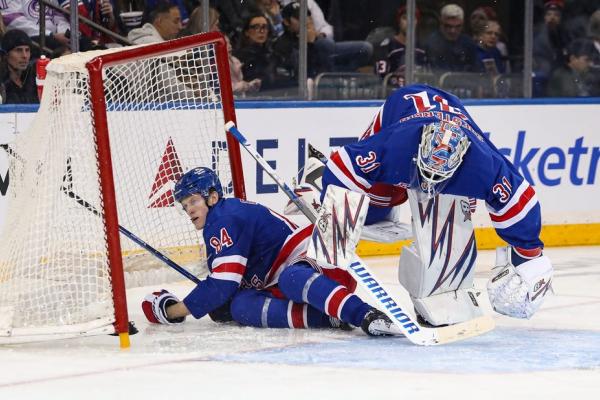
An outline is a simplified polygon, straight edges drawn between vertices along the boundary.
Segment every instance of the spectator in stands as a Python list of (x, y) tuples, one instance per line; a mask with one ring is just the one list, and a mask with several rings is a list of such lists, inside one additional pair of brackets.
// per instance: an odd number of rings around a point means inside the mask
[(561, 24), (563, 5), (562, 1), (558, 0), (548, 0), (544, 6), (544, 22), (534, 35), (533, 48), (533, 52), (534, 72), (536, 76), (536, 85), (541, 86), (538, 92), (539, 96), (544, 94), (545, 83), (552, 74), (555, 69), (565, 65), (567, 61), (565, 57), (566, 47), (570, 40), (566, 32)]
[(505, 73), (505, 64), (502, 55), (496, 45), (500, 36), (500, 27), (497, 21), (490, 20), (483, 20), (476, 22), (473, 26), (473, 31), (477, 46), (477, 53), (478, 71), (485, 72), (495, 75), (501, 73)]
[[(299, 4), (295, 2), (289, 4), (283, 8), (282, 13), (285, 31), (283, 35), (276, 39), (273, 46), (273, 50), (278, 60), (278, 67), (286, 71), (286, 75), (291, 85), (295, 84), (297, 81), (299, 65), (299, 37), (300, 27)], [(318, 35), (312, 22), (310, 11), (307, 14), (307, 72), (308, 78), (314, 78), (318, 73), (328, 71), (329, 61), (329, 54), (319, 54), (315, 45)]]
[[(379, 75), (383, 78), (390, 73), (395, 73), (393, 85), (399, 87), (404, 86), (405, 50), (406, 44), (408, 20), (406, 6), (401, 6), (397, 11), (395, 24), (396, 34), (386, 38), (377, 45), (374, 52), (375, 66), (375, 73)], [(422, 67), (426, 65), (426, 54), (424, 50), (417, 47), (415, 50), (415, 63), (417, 67)], [(417, 23), (420, 17), (420, 11), (417, 9), (415, 13)]]
[(472, 39), (463, 33), (464, 21), (464, 12), (462, 8), (455, 4), (447, 4), (441, 10), (441, 16), (439, 29), (433, 32), (426, 41), (425, 48), (429, 62), (432, 68), (437, 71), (471, 72), (477, 70), (477, 47)]
[(176, 38), (182, 28), (181, 17), (179, 9), (176, 4), (166, 1), (162, 1), (157, 3), (156, 7), (148, 12), (147, 22), (142, 27), (131, 30), (128, 35), (129, 40), (137, 44), (143, 44), (160, 42)]
[(253, 3), (250, 5), (248, 1), (232, 0), (217, 0), (215, 3), (216, 7), (220, 14), (220, 25), (221, 31), (231, 38), (231, 39), (235, 49), (243, 39), (243, 30), (244, 24), (249, 16), (257, 14)]
[(477, 41), (476, 32), (489, 20), (488, 15), (484, 9), (484, 7), (478, 7), (469, 15), (469, 28), (474, 40)]
[(475, 37), (475, 28), (476, 24), (480, 28), (486, 21), (493, 21), (497, 23), (500, 35), (496, 42), (496, 46), (502, 55), (505, 72), (510, 72), (510, 66), (508, 60), (508, 49), (503, 40), (502, 28), (498, 20), (497, 12), (490, 6), (479, 6), (471, 13), (469, 21), (470, 25), (470, 30), (473, 36), (473, 39), (476, 43), (479, 39)]
[[(203, 27), (203, 6), (198, 6), (194, 8), (190, 16), (188, 24), (180, 31), (179, 36), (187, 36), (204, 32)], [(209, 9), (209, 32), (220, 31), (220, 27), (219, 20), (220, 15), (216, 8), (211, 6)]]
[(565, 65), (558, 68), (554, 71), (550, 80), (548, 88), (548, 95), (554, 97), (573, 97), (590, 96), (592, 92), (590, 85), (588, 74), (591, 64), (590, 55), (594, 44), (588, 39), (575, 39), (568, 45), (566, 56), (567, 61)]
[[(167, 0), (172, 4), (176, 5), (179, 10), (179, 13), (182, 25), (186, 26), (189, 20), (189, 16), (188, 11), (185, 4), (183, 0)], [(145, 5), (144, 9), (148, 16), (160, 3), (166, 0), (144, 0)], [(148, 22), (150, 21), (145, 21)]]
[[(118, 34), (124, 33), (124, 27), (120, 18), (120, 11), (118, 1), (114, 0), (88, 0), (78, 2), (79, 15), (91, 20), (97, 24)], [(98, 31), (83, 23), (80, 23), (79, 28), (81, 35), (87, 39), (85, 48), (80, 48), (80, 51), (85, 51), (94, 48), (105, 48), (107, 43), (114, 43), (114, 40), (109, 36)], [(60, 4), (65, 10), (70, 10), (70, 0), (60, 0)]]
[[(39, 39), (39, 7), (38, 0), (5, 0), (0, 2), (0, 10), (7, 30), (18, 29), (26, 33), (32, 40), (37, 42)], [(70, 27), (68, 19), (61, 13), (46, 6), (45, 17), (45, 45), (51, 49), (69, 45), (69, 34), (68, 32)], [(58, 6), (58, 0), (50, 0), (55, 4)]]
[(261, 89), (261, 80), (257, 78), (249, 81), (245, 80), (244, 78), (241, 61), (233, 55), (231, 43), (227, 36), (225, 36), (229, 58), (231, 80), (232, 84), (232, 88), (234, 95), (241, 95), (244, 97), (249, 93), (254, 93)]
[(588, 27), (588, 33), (593, 45), (590, 56), (591, 62), (590, 73), (590, 85), (592, 92), (592, 96), (600, 96), (600, 9), (597, 9), (590, 17)]
[(32, 43), (30, 37), (24, 32), (18, 29), (11, 29), (3, 37), (1, 42), (2, 48), (2, 76), (0, 80), (2, 81), (6, 92), (4, 97), (4, 103), (16, 104), (39, 103), (35, 78), (35, 70), (31, 62), (31, 49)]
[[(370, 65), (373, 53), (373, 46), (368, 41), (335, 41), (333, 27), (327, 22), (321, 9), (315, 0), (307, 0), (307, 7), (311, 17), (313, 27), (317, 34), (313, 43), (316, 49), (319, 54), (319, 58), (324, 59), (327, 71), (353, 72), (361, 67)], [(291, 5), (299, 10), (299, 2), (292, 0), (283, 0), (282, 3), (287, 7)], [(293, 16), (300, 13), (295, 11)]]
[(273, 37), (276, 38), (282, 35), (284, 31), (283, 22), (283, 18), (281, 14), (281, 8), (278, 0), (256, 0), (257, 11), (263, 14), (268, 20), (271, 26), (271, 32)]
[(258, 78), (261, 82), (261, 90), (272, 89), (278, 86), (279, 82), (276, 73), (276, 62), (271, 49), (271, 44), (269, 40), (270, 32), (270, 25), (267, 19), (261, 14), (255, 14), (248, 17), (244, 23), (243, 27), (241, 40), (234, 54), (242, 63), (242, 72), (245, 80), (252, 81)]

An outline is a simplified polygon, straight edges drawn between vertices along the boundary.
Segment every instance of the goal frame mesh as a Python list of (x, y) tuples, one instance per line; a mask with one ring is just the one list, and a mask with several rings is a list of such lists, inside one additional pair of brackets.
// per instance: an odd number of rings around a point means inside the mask
[[(225, 122), (230, 121), (237, 123), (234, 105), (227, 49), (227, 44), (222, 34), (217, 32), (211, 32), (146, 46), (135, 48), (94, 58), (85, 65), (89, 72), (93, 120), (97, 142), (100, 182), (104, 207), (104, 218), (105, 222), (109, 255), (109, 264), (111, 273), (115, 311), (115, 331), (120, 334), (128, 332), (128, 320), (124, 277), (119, 230), (118, 218), (110, 149), (110, 142), (104, 91), (103, 68), (121, 63), (125, 60), (131, 61), (139, 58), (160, 56), (165, 54), (183, 50), (199, 45), (213, 43), (215, 51), (219, 80), (221, 84), (221, 99)], [(232, 172), (234, 191), (234, 196), (246, 199), (243, 177), (239, 144), (231, 134), (227, 132), (227, 142)]]
[[(109, 51), (94, 57), (90, 55), (87, 62), (81, 61), (81, 68), (88, 73), (87, 81), (88, 87), (82, 90), (89, 92), (89, 116), (95, 141), (97, 172), (101, 206), (98, 212), (102, 219), (105, 235), (105, 244), (114, 312), (113, 330), (121, 337), (121, 346), (126, 348), (129, 344), (128, 331), (129, 327), (123, 258), (131, 250), (123, 247), (119, 231), (119, 215), (115, 185), (115, 172), (113, 166), (114, 154), (111, 154), (111, 136), (106, 93), (107, 87), (107, 68), (156, 57), (179, 56), (179, 52), (191, 51), (206, 45), (216, 71), (218, 83), (218, 107), (212, 111), (222, 112), (223, 122), (232, 121), (237, 124), (231, 82), (227, 43), (223, 35), (217, 31), (180, 38), (176, 40), (140, 46), (135, 46), (116, 51)], [(64, 338), (92, 334), (106, 333), (107, 328), (99, 326), (102, 322), (93, 320), (78, 328), (74, 326), (65, 326), (64, 331), (55, 332), (34, 328), (18, 328), (19, 334), (26, 338), (8, 337), (0, 331), (0, 343), (13, 343)], [(231, 176), (231, 188), (235, 197), (245, 199), (246, 195), (239, 144), (233, 136), (223, 130), (223, 137), (226, 142)], [(9, 326), (13, 310), (0, 303), (0, 312), (7, 312), (5, 316), (0, 315), (0, 327)], [(58, 107), (57, 102), (51, 103), (42, 101), (38, 114), (44, 114), (44, 108)], [(92, 206), (84, 206), (96, 214)], [(33, 126), (44, 124), (35, 120)], [(209, 70), (208, 74), (212, 77), (214, 71)], [(74, 252), (79, 249), (67, 249)], [(0, 284), (3, 277), (0, 273)], [(201, 132), (202, 127), (196, 129)]]

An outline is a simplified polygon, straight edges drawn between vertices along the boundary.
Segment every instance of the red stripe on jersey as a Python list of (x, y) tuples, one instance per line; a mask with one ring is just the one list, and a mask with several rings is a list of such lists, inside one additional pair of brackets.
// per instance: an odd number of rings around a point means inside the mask
[(364, 133), (360, 136), (359, 140), (363, 140), (379, 132), (381, 128), (381, 123), (382, 109), (380, 108), (375, 117), (370, 124)]
[(341, 302), (351, 293), (348, 290), (341, 286), (338, 286), (335, 291), (328, 303), (327, 308), (327, 314), (336, 318), (339, 318), (340, 306)]
[(265, 278), (265, 282), (268, 283), (271, 281), (271, 277), (276, 276), (276, 272), (280, 269), (283, 263), (304, 240), (312, 235), (314, 225), (311, 224), (292, 234), (293, 235), (282, 247)]
[(304, 307), (305, 305), (301, 303), (293, 303), (291, 313), (292, 324), (293, 328), (306, 328), (304, 325)]
[(332, 155), (330, 159), (339, 169), (342, 173), (358, 187), (366, 193), (368, 189), (365, 186), (357, 181), (351, 171), (347, 168), (339, 154), (336, 150)]
[(212, 272), (222, 273), (227, 272), (232, 273), (236, 273), (242, 275), (244, 274), (246, 268), (243, 264), (237, 263), (223, 263), (214, 268), (213, 268)]
[(284, 216), (270, 209), (269, 209), (271, 213), (276, 215), (279, 218), (285, 221), (293, 230), (298, 228), (298, 225), (297, 225), (293, 222)]
[(502, 215), (498, 215), (490, 214), (491, 220), (495, 222), (502, 222), (508, 220), (521, 212), (525, 207), (530, 200), (535, 196), (535, 192), (533, 187), (529, 186), (522, 194), (516, 204), (515, 204), (508, 210)]
[(367, 138), (372, 135), (372, 130), (374, 123), (374, 121), (371, 122), (371, 123), (365, 131), (360, 137), (359, 140), (363, 140)]
[[(369, 195), (373, 195), (386, 198), (390, 198), (388, 202), (383, 201), (383, 206), (395, 206), (404, 203), (408, 198), (406, 189), (402, 187), (380, 182), (375, 182), (367, 192)], [(376, 202), (381, 203), (383, 200), (372, 199)]]
[(374, 134), (378, 133), (381, 129), (381, 123), (382, 111), (380, 110), (377, 114), (374, 122), (373, 133)]
[(526, 249), (518, 247), (514, 247), (515, 252), (520, 256), (524, 258), (532, 259), (540, 256), (542, 252), (542, 248), (541, 247), (537, 247), (532, 249)]

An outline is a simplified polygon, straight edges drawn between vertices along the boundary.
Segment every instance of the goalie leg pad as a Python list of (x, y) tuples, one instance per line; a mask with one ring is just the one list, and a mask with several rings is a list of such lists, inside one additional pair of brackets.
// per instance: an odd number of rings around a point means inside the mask
[(409, 293), (419, 314), (433, 325), (441, 325), (458, 323), (483, 315), (477, 300), (478, 292), (472, 290), (476, 251), (473, 228), (470, 218), (467, 198), (449, 195), (440, 195), (420, 203), (413, 189), (408, 191), (415, 235), (415, 241), (408, 247), (404, 247), (400, 259), (398, 274), (399, 281)]
[(478, 298), (481, 292), (471, 289), (461, 289), (451, 292), (447, 292), (423, 298), (412, 298), (417, 313), (433, 326), (449, 325), (466, 321), (482, 316), (483, 312), (479, 304)]

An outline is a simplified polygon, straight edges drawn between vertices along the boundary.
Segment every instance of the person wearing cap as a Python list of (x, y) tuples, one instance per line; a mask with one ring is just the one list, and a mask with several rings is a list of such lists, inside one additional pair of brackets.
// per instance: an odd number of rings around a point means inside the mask
[(6, 32), (1, 41), (2, 53), (2, 75), (1, 79), (4, 85), (6, 92), (5, 104), (16, 104), (39, 103), (35, 78), (35, 72), (33, 67), (30, 63), (32, 42), (28, 35), (22, 31), (17, 29), (13, 29)]
[[(375, 69), (375, 73), (383, 78), (390, 73), (394, 73), (396, 81), (394, 82), (394, 86), (404, 86), (405, 51), (407, 34), (408, 21), (406, 5), (398, 8), (396, 15), (396, 34), (383, 39), (374, 49)], [(419, 67), (424, 67), (426, 63), (426, 52), (418, 46), (415, 50), (415, 64)], [(415, 13), (416, 19), (417, 23), (421, 15), (418, 8)]]
[[(334, 41), (334, 29), (325, 19), (322, 11), (318, 4), (313, 0), (307, 0), (307, 7), (310, 18), (309, 24), (310, 28), (315, 34), (315, 39), (313, 42), (320, 59), (322, 59), (325, 65), (325, 71), (348, 72), (353, 72), (363, 66), (368, 66), (371, 61), (373, 53), (373, 47), (370, 42), (357, 40), (353, 41)], [(299, 19), (300, 4), (296, 1), (288, 0), (281, 1), (288, 10), (288, 17)]]
[(441, 16), (439, 29), (435, 31), (430, 35), (425, 44), (425, 50), (428, 56), (428, 60), (432, 68), (441, 72), (449, 71), (458, 72), (472, 72), (477, 70), (476, 45), (472, 39), (463, 32), (464, 24), (464, 12), (462, 8), (455, 4), (446, 4), (440, 11)]
[[(40, 34), (39, 15), (39, 7), (38, 0), (2, 0), (2, 16), (6, 25), (7, 30), (17, 29), (26, 33), (32, 40), (37, 42)], [(47, 48), (54, 49), (61, 46), (69, 46), (69, 34), (70, 24), (68, 18), (61, 13), (47, 6), (45, 12), (45, 44)], [(58, 6), (58, 0), (50, 0), (50, 2)], [(39, 50), (34, 47), (34, 51), (39, 55)]]
[[(300, 7), (299, 3), (295, 2), (289, 4), (283, 8), (281, 12), (283, 20), (284, 32), (281, 36), (277, 38), (273, 44), (273, 52), (278, 61), (277, 64), (279, 68), (285, 70), (289, 78), (290, 85), (297, 81), (299, 64), (299, 43), (300, 21)], [(318, 51), (316, 44), (318, 34), (313, 25), (310, 11), (307, 11), (307, 74), (309, 78), (314, 78), (318, 73), (327, 71), (329, 64), (329, 54), (324, 54)]]
[(567, 32), (562, 23), (562, 14), (564, 6), (563, 2), (559, 0), (550, 0), (545, 2), (544, 7), (544, 17), (543, 24), (539, 27), (534, 35), (533, 46), (533, 70), (535, 75), (534, 84), (534, 95), (542, 96), (545, 95), (547, 83), (554, 70), (566, 64), (568, 60), (565, 56), (568, 43), (571, 41)]

